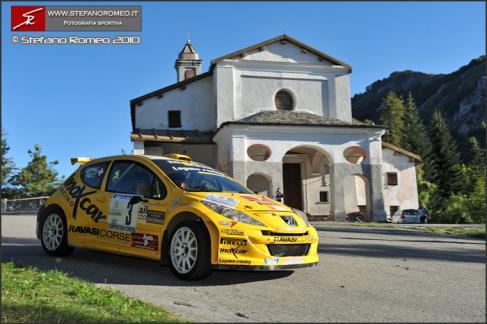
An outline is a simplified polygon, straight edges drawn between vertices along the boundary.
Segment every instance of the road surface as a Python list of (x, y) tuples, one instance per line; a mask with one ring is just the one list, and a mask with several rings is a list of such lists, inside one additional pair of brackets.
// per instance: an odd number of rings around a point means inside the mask
[(394, 229), (381, 229), (354, 227), (345, 224), (319, 226), (320, 242), (320, 263), (316, 267), (271, 273), (218, 271), (203, 281), (186, 282), (176, 279), (167, 267), (162, 267), (156, 262), (77, 249), (71, 256), (64, 258), (54, 258), (46, 256), (35, 236), (35, 216), (11, 216), (2, 216), (2, 260), (47, 269), (58, 269), (101, 286), (111, 287), (131, 296), (162, 306), (190, 321), (239, 322), (255, 321), (317, 322), (485, 322), (485, 240), (454, 238)]

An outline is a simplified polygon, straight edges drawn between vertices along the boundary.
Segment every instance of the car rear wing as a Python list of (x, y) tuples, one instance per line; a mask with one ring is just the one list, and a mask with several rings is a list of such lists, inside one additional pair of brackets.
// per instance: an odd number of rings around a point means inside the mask
[(191, 157), (186, 155), (173, 153), (168, 153), (170, 154), (166, 154), (163, 156), (170, 158), (187, 162), (191, 162), (192, 161)]
[(74, 157), (70, 159), (72, 165), (77, 164), (81, 164), (81, 165), (86, 163), (92, 160), (94, 160), (94, 158), (84, 157)]

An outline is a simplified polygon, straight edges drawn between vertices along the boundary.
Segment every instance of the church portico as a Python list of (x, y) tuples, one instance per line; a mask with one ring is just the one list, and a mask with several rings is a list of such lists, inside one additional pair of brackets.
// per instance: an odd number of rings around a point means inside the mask
[[(372, 127), (365, 132), (352, 126), (348, 128), (327, 126), (319, 127), (312, 127), (301, 124), (297, 125), (282, 125), (250, 124), (248, 120), (242, 122), (228, 123), (217, 132), (213, 138), (217, 146), (228, 147), (231, 142), (230, 167), (225, 171), (239, 182), (247, 184), (249, 188), (259, 193), (263, 191), (272, 197), (278, 188), (283, 192), (285, 204), (303, 210), (311, 216), (325, 216), (337, 220), (345, 220), (347, 214), (360, 211), (371, 215), (376, 219), (383, 219), (385, 215), (384, 205), (381, 203), (382, 179), (373, 179), (375, 167), (369, 163), (377, 153), (377, 146), (373, 144), (374, 139), (384, 131), (380, 128)], [(261, 176), (257, 182), (256, 174)], [(263, 186), (269, 189), (262, 190)]]

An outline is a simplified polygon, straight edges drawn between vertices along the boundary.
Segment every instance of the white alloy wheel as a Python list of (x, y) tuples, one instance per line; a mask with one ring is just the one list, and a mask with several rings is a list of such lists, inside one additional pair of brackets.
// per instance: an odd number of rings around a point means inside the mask
[(58, 249), (61, 245), (63, 237), (64, 232), (64, 228), (62, 218), (57, 214), (52, 214), (47, 217), (44, 223), (42, 231), (42, 239), (45, 246), (47, 250), (52, 251)]
[(198, 252), (198, 246), (196, 236), (194, 232), (190, 228), (186, 227), (181, 227), (176, 230), (173, 236), (171, 241), (170, 250), (171, 261), (176, 271), (182, 274), (186, 274), (192, 270), (196, 264)]

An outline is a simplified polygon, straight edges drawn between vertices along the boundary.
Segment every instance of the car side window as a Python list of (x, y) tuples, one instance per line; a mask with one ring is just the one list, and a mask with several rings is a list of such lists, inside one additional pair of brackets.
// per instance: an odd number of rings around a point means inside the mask
[(106, 189), (106, 191), (113, 192), (140, 195), (147, 198), (158, 199), (164, 199), (167, 193), (166, 188), (162, 182), (152, 171), (138, 163), (129, 161), (118, 161), (114, 162), (110, 171), (109, 177)]
[(109, 162), (103, 162), (87, 166), (81, 170), (81, 178), (84, 184), (93, 188), (100, 189), (103, 179), (105, 173), (108, 166)]

